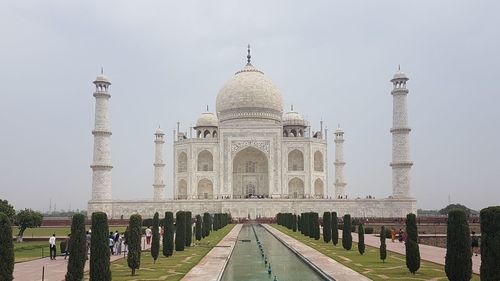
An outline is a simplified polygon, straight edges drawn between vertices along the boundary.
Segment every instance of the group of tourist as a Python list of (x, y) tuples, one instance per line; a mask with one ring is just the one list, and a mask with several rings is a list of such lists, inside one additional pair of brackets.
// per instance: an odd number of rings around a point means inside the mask
[(109, 243), (110, 251), (111, 255), (120, 255), (122, 252), (122, 244), (123, 246), (123, 252), (127, 252), (127, 243), (125, 235), (125, 233), (120, 234), (117, 229), (115, 232), (116, 233), (110, 232), (109, 239)]

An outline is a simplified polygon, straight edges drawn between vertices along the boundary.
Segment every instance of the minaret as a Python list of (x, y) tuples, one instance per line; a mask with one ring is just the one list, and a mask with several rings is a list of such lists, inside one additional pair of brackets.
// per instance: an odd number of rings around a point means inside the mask
[(393, 125), (390, 131), (392, 134), (392, 161), (390, 165), (392, 168), (392, 176), (393, 198), (406, 198), (410, 197), (410, 171), (413, 164), (410, 159), (409, 134), (411, 129), (408, 125), (407, 102), (408, 89), (406, 88), (407, 76), (398, 69), (398, 72), (396, 73), (391, 81), (393, 84), (393, 89), (391, 93), (393, 97)]
[(340, 197), (345, 198), (345, 186), (347, 185), (344, 181), (344, 165), (345, 167), (343, 146), (344, 142), (344, 132), (339, 125), (335, 132), (335, 163), (334, 161), (335, 169), (335, 199), (338, 199)]
[(92, 181), (92, 202), (108, 201), (112, 199), (112, 184), (111, 171), (113, 167), (111, 164), (111, 149), (110, 139), (112, 134), (109, 125), (109, 100), (111, 96), (109, 92), (109, 87), (111, 83), (103, 73), (101, 68), (101, 74), (97, 76), (94, 82), (96, 88), (93, 95), (96, 99), (95, 110), (95, 126), (92, 132), (94, 139), (93, 162), (91, 166), (93, 172)]
[(162, 130), (158, 128), (155, 133), (155, 151), (154, 174), (154, 182), (153, 186), (154, 190), (154, 198), (153, 196), (154, 201), (160, 201), (165, 199), (164, 169), (165, 165), (163, 158), (163, 146), (165, 142), (164, 138), (164, 134)]

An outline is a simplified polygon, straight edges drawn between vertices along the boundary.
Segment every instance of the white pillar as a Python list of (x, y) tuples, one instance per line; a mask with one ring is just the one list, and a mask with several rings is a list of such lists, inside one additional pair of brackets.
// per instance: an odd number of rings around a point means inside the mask
[(404, 73), (398, 71), (391, 81), (393, 84), (393, 89), (391, 93), (393, 97), (393, 125), (390, 131), (392, 134), (392, 161), (390, 165), (392, 168), (392, 178), (393, 198), (406, 198), (410, 197), (410, 171), (413, 164), (410, 159), (409, 136), (411, 129), (408, 125), (407, 102), (408, 89), (406, 87), (406, 82), (409, 80)]
[(94, 82), (96, 89), (93, 95), (96, 99), (95, 110), (95, 126), (92, 132), (94, 139), (93, 162), (91, 166), (93, 172), (92, 181), (92, 197), (91, 202), (108, 201), (112, 199), (112, 186), (111, 171), (113, 167), (111, 164), (111, 148), (110, 139), (112, 134), (109, 125), (109, 100), (111, 96), (109, 92), (109, 87), (112, 83), (101, 73)]
[(335, 163), (334, 161), (335, 169), (335, 199), (339, 199), (339, 196), (344, 197), (345, 195), (345, 186), (347, 185), (344, 180), (344, 165), (345, 167), (343, 147), (344, 141), (344, 132), (339, 126), (335, 132)]
[(153, 199), (156, 201), (160, 201), (165, 199), (164, 169), (165, 165), (163, 158), (163, 146), (165, 142), (164, 139), (164, 134), (162, 130), (158, 128), (154, 135), (155, 135), (155, 151), (154, 174), (154, 182), (153, 186), (154, 190), (154, 194)]

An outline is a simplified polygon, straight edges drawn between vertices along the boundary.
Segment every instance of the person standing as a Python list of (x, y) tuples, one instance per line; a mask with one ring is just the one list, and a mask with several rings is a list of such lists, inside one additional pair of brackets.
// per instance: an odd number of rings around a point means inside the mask
[(70, 235), (72, 234), (68, 234), (65, 241), (66, 242), (65, 245), (65, 255), (64, 259), (66, 260), (69, 255), (69, 251)]
[(55, 260), (56, 258), (56, 237), (55, 232), (49, 239), (49, 246), (50, 258), (51, 260)]
[(476, 257), (478, 255), (479, 245), (479, 239), (475, 232), (473, 231), (470, 233), (472, 234), (471, 239), (471, 246), (472, 254), (475, 254)]
[(86, 260), (88, 260), (88, 258), (91, 242), (91, 232), (89, 228), (89, 231), (86, 232)]
[(114, 255), (114, 243), (113, 234), (112, 231), (109, 237), (109, 246), (111, 254), (112, 255)]
[(396, 230), (393, 228), (391, 228), (391, 240), (394, 244), (394, 242), (396, 238)]
[(147, 229), (145, 231), (146, 235), (146, 239), (147, 245), (150, 245), (151, 240), (152, 232), (150, 228), (151, 227), (147, 227)]

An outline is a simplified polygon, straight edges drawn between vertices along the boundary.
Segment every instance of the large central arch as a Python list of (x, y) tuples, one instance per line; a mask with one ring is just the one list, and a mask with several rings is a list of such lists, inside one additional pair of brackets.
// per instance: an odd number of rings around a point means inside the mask
[(268, 164), (268, 160), (265, 154), (256, 148), (252, 147), (247, 147), (237, 153), (233, 160), (233, 176), (232, 178), (233, 198), (242, 198), (254, 196), (269, 196), (269, 185)]

